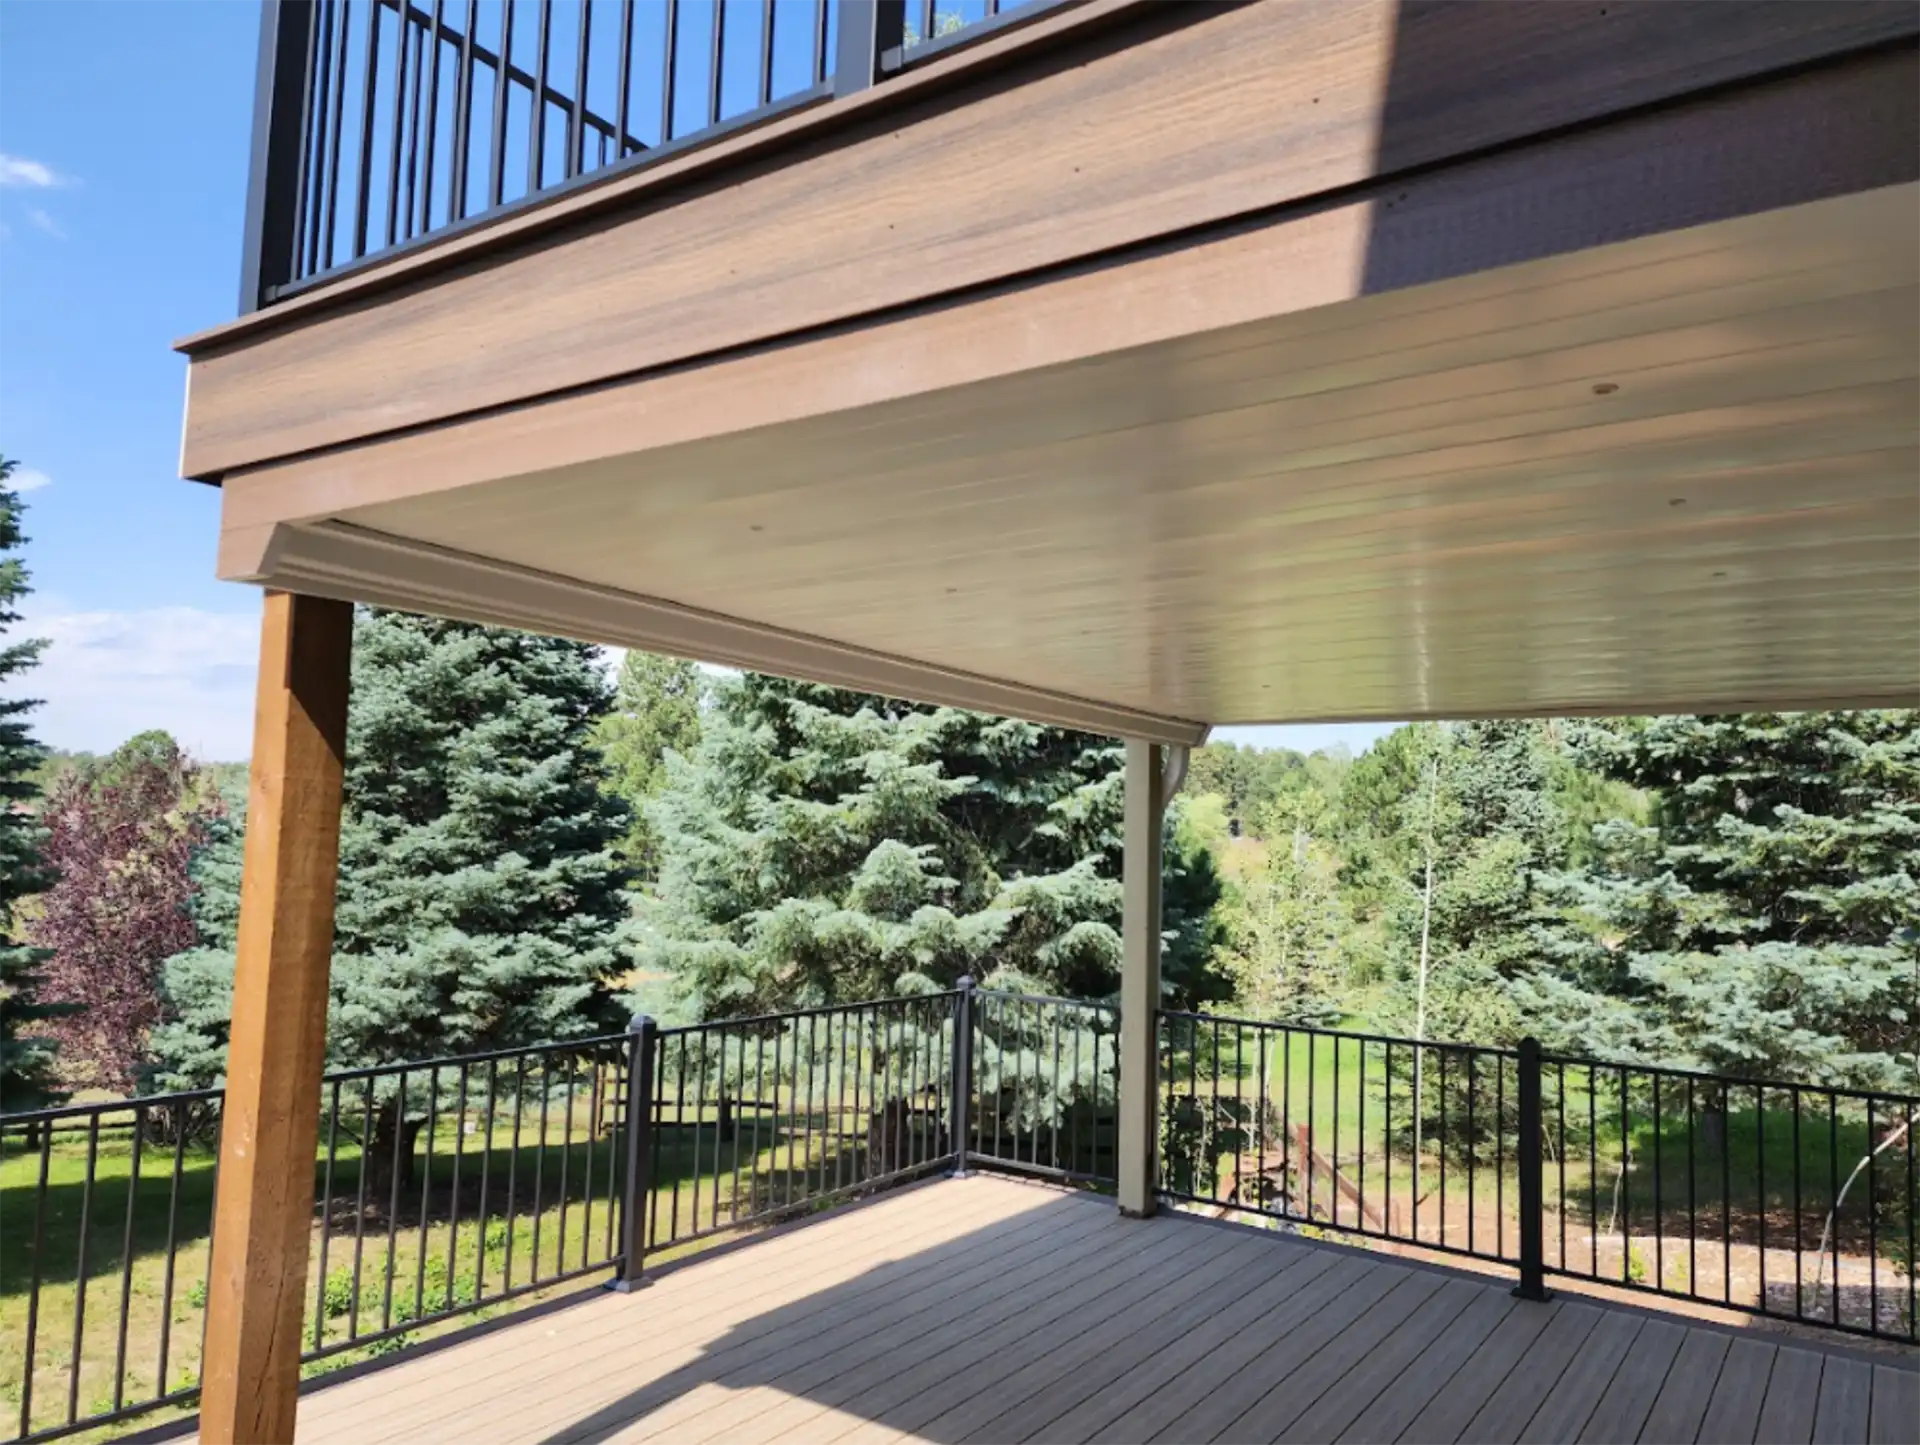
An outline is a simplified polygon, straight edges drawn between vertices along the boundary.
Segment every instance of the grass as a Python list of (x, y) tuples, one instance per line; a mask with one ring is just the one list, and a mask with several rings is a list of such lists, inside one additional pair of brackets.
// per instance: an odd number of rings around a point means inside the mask
[[(333, 1352), (304, 1366), (309, 1375), (354, 1363), (566, 1288), (564, 1284), (468, 1310), (477, 1301), (607, 1259), (621, 1245), (607, 1187), (619, 1174), (614, 1137), (594, 1133), (583, 1109), (570, 1130), (551, 1119), (545, 1148), (526, 1129), (516, 1150), (510, 1126), (446, 1120), (414, 1141), (414, 1178), (395, 1200), (373, 1167), (363, 1210), (359, 1182), (367, 1162), (356, 1142), (337, 1139), (328, 1197), (324, 1134), (315, 1191), (331, 1200), (312, 1228), (302, 1346)], [(102, 1132), (90, 1167), (85, 1135), (59, 1135), (48, 1151), (45, 1199), (39, 1206), (41, 1155), (12, 1144), (0, 1158), (0, 1407), (12, 1428), (19, 1426), (36, 1256), (39, 1269), (31, 1416), (35, 1429), (112, 1410), (195, 1384), (199, 1374), (216, 1161), (205, 1145), (182, 1148), (176, 1187), (173, 1148), (143, 1145), (137, 1181), (131, 1132)], [(715, 1110), (688, 1110), (684, 1126), (665, 1127), (658, 1137), (650, 1211), (655, 1263), (702, 1247), (687, 1238), (769, 1210), (804, 1209), (812, 1196), (860, 1181), (868, 1164), (863, 1119), (745, 1116), (724, 1137)], [(152, 1424), (154, 1416), (101, 1430), (103, 1437)], [(448, 1323), (413, 1323), (451, 1308), (463, 1311)], [(488, 1220), (479, 1224), (483, 1171)], [(125, 1353), (119, 1330), (125, 1299)]]
[[(1710, 1121), (1706, 1086), (1664, 1079), (1656, 1102), (1650, 1075), (1631, 1076), (1624, 1114), (1616, 1072), (1550, 1065), (1544, 1070), (1545, 1208), (1573, 1232), (1718, 1237), (1790, 1250), (1796, 1223), (1806, 1249), (1814, 1249), (1837, 1192), (1886, 1124), (1881, 1114), (1871, 1137), (1864, 1112), (1830, 1111), (1803, 1098), (1797, 1125), (1790, 1091), (1737, 1089), (1722, 1119)], [(1193, 1143), (1194, 1194), (1230, 1191), (1241, 1140), (1257, 1105), (1265, 1106), (1269, 1139), (1309, 1126), (1314, 1149), (1381, 1209), (1391, 1195), (1405, 1230), (1415, 1203), (1411, 1048), (1395, 1045), (1390, 1066), (1385, 1045), (1299, 1032), (1262, 1033), (1225, 1026), (1198, 1031), (1198, 1067), (1187, 1035), (1179, 1035), (1166, 1089), (1193, 1120), (1215, 1120), (1217, 1150)], [(1504, 1216), (1511, 1251), (1517, 1217), (1517, 1069), (1514, 1060), (1476, 1055), (1470, 1132), (1462, 1055), (1430, 1050), (1423, 1064), (1419, 1194), (1423, 1234), (1430, 1238), (1443, 1214), (1460, 1244), (1469, 1214), (1491, 1228)], [(1908, 1266), (1910, 1156), (1899, 1146), (1880, 1156), (1848, 1193), (1835, 1224), (1841, 1249)], [(1314, 1193), (1324, 1214), (1328, 1187), (1321, 1172)], [(1343, 1200), (1342, 1219), (1355, 1223), (1358, 1208)], [(1364, 1020), (1343, 1019), (1341, 1030), (1363, 1030)]]

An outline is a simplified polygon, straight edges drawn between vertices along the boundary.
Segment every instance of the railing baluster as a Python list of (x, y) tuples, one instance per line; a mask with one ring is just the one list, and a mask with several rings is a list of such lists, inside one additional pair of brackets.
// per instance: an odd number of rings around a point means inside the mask
[(515, 1059), (515, 1075), (513, 1091), (514, 1115), (511, 1133), (504, 1218), (505, 1230), (502, 1284), (503, 1291), (513, 1290), (513, 1258), (517, 1232), (517, 1172), (522, 1140), (526, 1076), (526, 1055), (521, 1055)]
[(531, 113), (529, 131), (527, 194), (531, 196), (543, 188), (546, 130), (546, 114), (548, 103), (548, 68), (550, 41), (552, 0), (537, 0), (536, 43), (534, 77), (530, 92)]
[[(158, 1393), (167, 1394), (167, 1369), (171, 1339), (172, 1307), (177, 1260), (177, 1227), (180, 1183), (184, 1172), (185, 1143), (188, 1130), (186, 1106), (178, 1104), (174, 1124), (175, 1140), (168, 1204), (166, 1254), (161, 1299), (161, 1320), (156, 1377)], [(32, 1333), (29, 1329), (26, 1359), (32, 1362)], [(37, 1299), (30, 1301), (30, 1321), (32, 1309), (38, 1304)], [(38, 1264), (36, 1243), (36, 1282)], [(37, 1282), (34, 1291), (37, 1296)]]
[(434, 1135), (437, 1129), (438, 1067), (430, 1069), (427, 1119), (422, 1131), (425, 1142), (421, 1164), (421, 1183), (414, 1305), (416, 1317), (428, 1314), (425, 1301), (427, 1256), (429, 1251), (429, 1225)]
[[(50, 1121), (41, 1125), (39, 1132), (40, 1155), (35, 1197), (35, 1214), (27, 1318), (24, 1342), (20, 1426), (20, 1435), (32, 1434), (32, 1396), (37, 1357), (38, 1320), (45, 1249), (45, 1231), (53, 1128)], [(164, 1384), (164, 1343), (161, 1379)]]
[(494, 1149), (494, 1134), (497, 1118), (498, 1060), (491, 1060), (488, 1065), (487, 1096), (481, 1162), (481, 1175), (476, 1214), (477, 1246), (476, 1299), (485, 1299), (489, 1269), (489, 1250), (487, 1234), (491, 1176), (491, 1160)]
[(569, 113), (569, 127), (567, 141), (566, 175), (569, 179), (582, 173), (586, 166), (585, 143), (585, 102), (588, 82), (591, 26), (591, 0), (579, 0), (578, 32), (574, 84)]
[(707, 121), (710, 125), (719, 123), (722, 110), (722, 94), (726, 21), (726, 0), (713, 0), (710, 42), (711, 47), (710, 70), (710, 85), (707, 110)]
[[(1792, 1114), (1789, 1135), (1792, 1160), (1790, 1176), (1793, 1201), (1793, 1241), (1795, 1297), (1795, 1319), (1805, 1319), (1805, 1298), (1803, 1272), (1803, 1255), (1804, 1249), (1803, 1226), (1802, 1176), (1804, 1160), (1802, 1137), (1803, 1098), (1800, 1089), (1792, 1088), (1788, 1094)], [(1766, 1202), (1763, 1195), (1760, 1206), (1764, 1216)], [(1816, 1311), (1819, 1303), (1815, 1300)]]
[(135, 1105), (133, 1135), (123, 1227), (121, 1271), (122, 1275), (118, 1321), (112, 1410), (117, 1412), (124, 1406), (128, 1325), (132, 1291), (137, 1200), (147, 1115), (144, 1106)]
[(673, 112), (675, 101), (678, 48), (678, 0), (664, 0), (664, 28), (661, 121), (658, 144), (664, 147), (673, 137)]
[[(1837, 1095), (1828, 1091), (1829, 1112), (1828, 1133), (1830, 1184), (1828, 1197), (1833, 1220), (1829, 1231), (1832, 1273), (1832, 1295), (1831, 1322), (1836, 1325), (1842, 1324), (1840, 1312), (1840, 1265), (1839, 1238), (1842, 1222), (1839, 1216), (1840, 1196), (1839, 1139), (1837, 1104)], [(1801, 1162), (1795, 1157), (1795, 1172), (1797, 1176)]]
[(75, 1299), (69, 1373), (67, 1424), (77, 1422), (79, 1381), (83, 1358), (83, 1344), (88, 1264), (91, 1205), (98, 1160), (99, 1113), (89, 1115), (86, 1167), (83, 1178), (78, 1230)]
[(447, 1265), (447, 1287), (444, 1308), (452, 1311), (456, 1302), (455, 1280), (459, 1272), (459, 1219), (464, 1145), (469, 1107), (469, 1067), (464, 1063), (460, 1066), (455, 1119), (455, 1145), (450, 1192), (450, 1210)]
[(402, 138), (407, 111), (408, 88), (406, 83), (408, 60), (412, 43), (412, 28), (405, 6), (406, 0), (395, 7), (397, 26), (397, 42), (387, 168), (386, 245), (390, 247), (396, 243), (399, 214), (400, 181), (403, 158)]
[[(1877, 1156), (1875, 1149), (1872, 1099), (1868, 1098), (1865, 1107), (1865, 1136), (1868, 1155), (1866, 1167), (1869, 1281), (1869, 1320), (1873, 1328), (1877, 1329), (1879, 1320), (1877, 1276), (1878, 1252), (1877, 1190), (1876, 1186)], [(1835, 1220), (1835, 1248), (1838, 1249), (1839, 1219)], [(1840, 1283), (1836, 1265), (1835, 1287), (1837, 1300)]]
[(335, 1080), (332, 1085), (329, 1097), (326, 1157), (320, 1201), (320, 1238), (315, 1311), (312, 1335), (312, 1347), (317, 1350), (323, 1342), (326, 1313), (325, 1296), (330, 1244), (333, 1185), (337, 1153), (338, 1118), (341, 1093), (340, 1081)]

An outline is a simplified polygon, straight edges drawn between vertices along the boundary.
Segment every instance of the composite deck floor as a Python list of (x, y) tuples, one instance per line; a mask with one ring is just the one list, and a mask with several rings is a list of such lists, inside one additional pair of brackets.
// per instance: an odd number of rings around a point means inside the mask
[(1920, 1376), (1904, 1358), (1885, 1361), (1563, 1296), (1538, 1305), (1514, 1300), (1506, 1282), (1174, 1215), (1129, 1222), (1106, 1202), (989, 1175), (923, 1185), (664, 1273), (647, 1289), (558, 1309), (315, 1391), (301, 1402), (301, 1445), (377, 1445), (388, 1440), (855, 1443), (859, 1441), (1302, 1441), (1913, 1442), (1920, 1438)]

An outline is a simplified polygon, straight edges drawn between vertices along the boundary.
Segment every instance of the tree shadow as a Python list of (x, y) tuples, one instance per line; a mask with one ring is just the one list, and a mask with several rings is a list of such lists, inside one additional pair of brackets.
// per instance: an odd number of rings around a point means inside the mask
[[(717, 1385), (736, 1393), (767, 1386), (832, 1407), (856, 1409), (864, 1418), (938, 1439), (938, 1423), (923, 1420), (929, 1397), (912, 1388), (913, 1371), (904, 1364), (874, 1379), (889, 1397), (907, 1392), (896, 1406), (868, 1411), (844, 1397), (869, 1378), (836, 1349), (871, 1339), (876, 1356), (898, 1341), (906, 1328), (931, 1348), (940, 1318), (913, 1314), (931, 1301), (953, 1311), (972, 1304), (988, 1316), (1016, 1317), (1028, 1305), (1034, 1272), (1075, 1259), (1110, 1259), (1141, 1229), (1092, 1196), (1046, 1193), (1032, 1208), (875, 1266), (840, 1284), (819, 1290), (741, 1322), (705, 1347), (698, 1360), (657, 1378), (547, 1433), (546, 1445), (604, 1439), (670, 1407), (703, 1386)], [(916, 1362), (944, 1372), (947, 1358), (936, 1353)]]

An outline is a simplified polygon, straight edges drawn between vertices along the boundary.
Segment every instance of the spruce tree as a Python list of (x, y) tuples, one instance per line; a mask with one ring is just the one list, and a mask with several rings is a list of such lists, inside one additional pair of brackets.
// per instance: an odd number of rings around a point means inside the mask
[[(18, 902), (44, 890), (52, 880), (40, 856), (46, 833), (33, 807), (39, 795), (37, 776), (46, 754), (32, 736), (26, 719), (37, 702), (10, 696), (0, 700), (0, 908), (4, 908), (4, 927), (0, 929), (0, 1111), (18, 1112), (51, 1106), (63, 1097), (54, 1077), (54, 1045), (34, 1027), (73, 1011), (70, 1007), (42, 1001), (42, 967), (52, 955), (19, 939)], [(17, 604), (30, 591), (21, 552), (25, 540), (19, 527), (23, 506), (18, 495), (5, 485), (18, 464), (0, 457), (0, 626), (11, 630), (20, 620)], [(45, 642), (28, 638), (0, 646), (0, 680), (11, 691), (18, 678), (37, 662)]]
[[(610, 689), (591, 647), (507, 630), (375, 610), (356, 623), (328, 1046), (331, 1067), (365, 1066), (582, 1036), (622, 1023), (611, 987), (630, 967), (627, 877), (615, 853), (630, 819), (624, 803), (604, 793), (593, 731), (610, 704)], [(239, 830), (215, 837), (195, 863), (201, 946), (170, 961), (166, 988), (180, 1019), (155, 1037), (161, 1081), (175, 1087), (212, 1081), (221, 1066), (230, 1004)]]
[(1535, 979), (1554, 954), (1562, 925), (1545, 883), (1565, 865), (1567, 831), (1552, 784), (1560, 744), (1546, 724), (1522, 721), (1481, 721), (1400, 729), (1355, 766), (1349, 806), (1366, 818), (1350, 854), (1348, 878), (1381, 929), (1391, 989), (1380, 1004), (1380, 1021), (1393, 1032), (1430, 1039), (1506, 1045), (1542, 1027), (1542, 1019), (1524, 1005), (1535, 996)]
[(699, 740), (702, 681), (698, 669), (690, 662), (637, 650), (626, 653), (619, 671), (612, 711), (597, 725), (597, 743), (604, 757), (610, 788), (633, 808), (632, 822), (620, 848), (624, 859), (639, 880), (651, 881), (658, 875), (658, 839), (645, 808), (666, 784), (665, 757), (669, 752), (690, 753)]
[[(1074, 997), (1107, 997), (1118, 988), (1122, 751), (1112, 740), (1052, 727), (748, 674), (719, 683), (694, 757), (669, 762), (669, 783), (652, 810), (662, 841), (663, 871), (651, 922), (649, 961), (676, 990), (664, 1007), (706, 1017), (722, 1017), (951, 985), (963, 974)], [(1170, 829), (1163, 922), (1169, 995), (1183, 1002), (1222, 995), (1225, 982), (1211, 968), (1219, 938), (1210, 914), (1220, 886), (1204, 848), (1181, 853)]]
[(1619, 819), (1599, 829), (1601, 857), (1591, 875), (1572, 880), (1566, 892), (1589, 921), (1588, 967), (1614, 999), (1591, 1032), (1613, 1052), (1732, 1073), (1914, 1091), (1920, 1082), (1920, 850), (1920, 711), (1877, 711), (1660, 718), (1635, 726), (1592, 726), (1580, 735), (1589, 765), (1655, 799), (1649, 825)]

